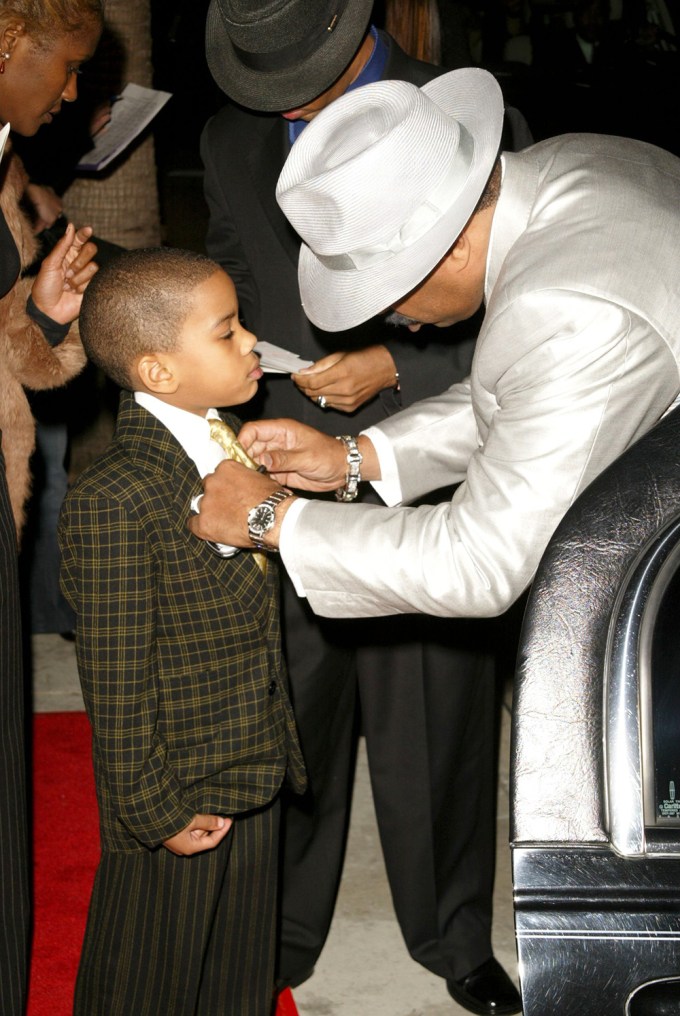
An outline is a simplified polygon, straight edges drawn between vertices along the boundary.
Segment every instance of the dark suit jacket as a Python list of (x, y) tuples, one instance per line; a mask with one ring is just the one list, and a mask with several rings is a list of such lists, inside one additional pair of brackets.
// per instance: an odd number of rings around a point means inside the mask
[[(346, 332), (327, 333), (310, 324), (301, 306), (297, 278), (297, 268), (300, 240), (275, 202), (276, 183), (290, 148), (287, 122), (279, 116), (257, 114), (228, 104), (207, 123), (200, 146), (205, 167), (205, 193), (210, 212), (207, 252), (224, 267), (236, 285), (243, 320), (259, 339), (271, 341), (314, 361), (334, 351), (388, 343), (401, 379), (401, 396), (389, 389), (351, 416), (331, 410), (323, 412), (297, 390), (288, 377), (268, 376), (259, 396), (248, 406), (250, 416), (291, 416), (334, 434), (360, 430), (411, 402), (442, 391), (468, 374), (478, 323), (472, 320), (445, 331), (428, 329), (430, 342), (386, 325), (382, 316)], [(406, 80), (420, 86), (445, 70), (410, 58), (384, 33), (380, 33), (390, 49), (384, 77)]]
[(155, 846), (186, 826), (196, 812), (230, 815), (262, 806), (275, 796), (288, 769), (294, 786), (301, 789), (304, 779), (281, 654), (275, 569), (269, 568), (266, 580), (248, 552), (226, 560), (190, 534), (186, 526), (191, 498), (203, 489), (196, 467), (165, 426), (124, 392), (113, 442), (103, 456), (82, 474), (66, 499), (60, 522), (63, 591), (77, 613), (77, 659), (86, 706), (93, 728), (93, 752), (104, 848), (130, 851)]

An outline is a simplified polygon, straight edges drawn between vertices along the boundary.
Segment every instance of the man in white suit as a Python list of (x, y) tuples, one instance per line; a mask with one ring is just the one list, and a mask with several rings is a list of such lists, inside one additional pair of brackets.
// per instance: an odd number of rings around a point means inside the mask
[[(317, 614), (359, 617), (414, 611), (446, 616), (490, 616), (506, 610), (524, 590), (557, 523), (587, 484), (669, 409), (680, 392), (680, 159), (636, 141), (592, 135), (567, 135), (497, 159), (503, 106), (493, 76), (476, 69), (452, 72), (420, 88), (398, 82), (377, 83), (337, 101), (315, 120), (292, 150), (276, 189), (280, 205), (304, 241), (298, 270), (306, 314), (322, 328), (343, 329), (383, 309), (395, 308), (398, 321), (417, 331), (422, 323), (445, 325), (471, 315), (484, 301), (486, 312), (469, 379), (392, 417), (354, 439), (334, 439), (285, 420), (248, 424), (241, 435), (245, 444), (268, 468), (275, 479), (226, 463), (207, 483), (201, 516), (190, 524), (197, 535), (246, 547), (254, 540), (281, 551), (285, 565)], [(280, 493), (267, 505), (276, 481), (294, 488), (340, 489), (340, 497), (350, 498), (359, 477), (374, 482), (390, 507), (320, 503)], [(411, 508), (401, 505), (452, 481), (460, 484), (450, 504)]]

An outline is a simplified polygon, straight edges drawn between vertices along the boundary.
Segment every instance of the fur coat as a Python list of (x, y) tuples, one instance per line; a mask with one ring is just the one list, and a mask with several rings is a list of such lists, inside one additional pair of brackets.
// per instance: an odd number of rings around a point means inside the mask
[[(11, 504), (18, 534), (20, 535), (24, 520), (24, 507), (30, 491), (30, 459), (35, 443), (35, 423), (24, 389), (41, 390), (62, 386), (83, 369), (86, 360), (76, 325), (72, 326), (64, 342), (54, 348), (49, 345), (41, 329), (26, 313), (26, 304), (33, 280), (19, 277), (13, 288), (0, 300), (0, 427)], [(27, 182), (26, 174), (18, 156), (7, 145), (0, 167), (0, 207), (19, 251), (22, 269), (34, 260), (37, 248), (30, 223), (19, 204)]]

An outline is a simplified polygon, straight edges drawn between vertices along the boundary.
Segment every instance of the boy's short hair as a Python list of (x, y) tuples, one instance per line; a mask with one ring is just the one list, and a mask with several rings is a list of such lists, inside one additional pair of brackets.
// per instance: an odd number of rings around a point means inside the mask
[(175, 351), (182, 326), (192, 308), (194, 288), (221, 270), (217, 263), (203, 255), (189, 250), (159, 247), (138, 249), (124, 252), (99, 270), (88, 285), (83, 298), (79, 321), (81, 338), (88, 357), (121, 387), (134, 391), (132, 368), (135, 361), (144, 354)]

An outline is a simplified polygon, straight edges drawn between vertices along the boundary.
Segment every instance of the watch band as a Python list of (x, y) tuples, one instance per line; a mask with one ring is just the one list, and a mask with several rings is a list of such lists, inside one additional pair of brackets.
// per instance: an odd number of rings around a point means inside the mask
[(347, 452), (347, 471), (344, 485), (336, 490), (335, 496), (338, 501), (345, 502), (350, 502), (356, 499), (358, 492), (358, 486), (361, 481), (361, 465), (364, 458), (358, 448), (356, 438), (349, 435), (341, 435), (336, 438), (345, 445)]
[[(275, 509), (285, 499), (292, 496), (291, 491), (284, 489), (278, 489), (248, 512), (248, 531), (251, 542), (257, 550), (276, 551), (276, 548), (268, 547), (263, 541), (262, 537), (274, 527), (275, 521)], [(265, 511), (269, 517), (269, 522), (264, 526), (256, 525), (257, 515)]]

